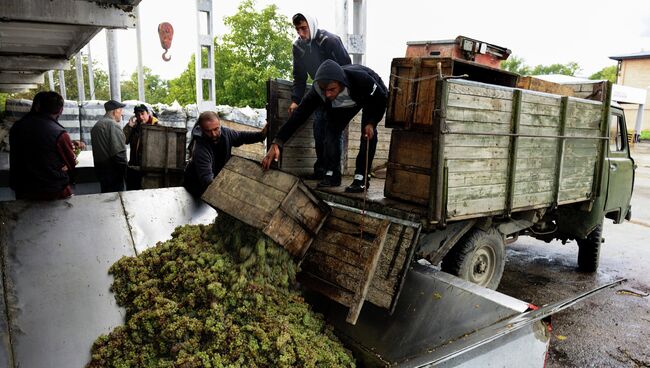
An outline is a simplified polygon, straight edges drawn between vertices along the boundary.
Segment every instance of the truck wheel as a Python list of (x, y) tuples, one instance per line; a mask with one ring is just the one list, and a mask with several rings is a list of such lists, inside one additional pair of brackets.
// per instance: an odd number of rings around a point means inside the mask
[(441, 267), (443, 271), (457, 276), (463, 279), (487, 288), (496, 289), (502, 277), (505, 263), (505, 247), (503, 238), (497, 230), (492, 228), (488, 232), (478, 229), (472, 229), (457, 243), (443, 259)]
[(577, 241), (579, 249), (578, 252), (578, 271), (592, 273), (597, 270), (599, 263), (599, 254), (602, 241), (602, 225), (600, 224), (584, 239), (578, 239)]

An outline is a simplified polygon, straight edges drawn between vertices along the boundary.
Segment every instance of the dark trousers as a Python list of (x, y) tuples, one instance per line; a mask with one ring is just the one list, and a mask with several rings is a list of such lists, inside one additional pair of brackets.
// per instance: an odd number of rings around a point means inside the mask
[[(340, 177), (341, 173), (341, 164), (342, 146), (340, 143), (342, 139), (342, 134), (349, 123), (360, 110), (357, 106), (353, 108), (339, 109), (332, 109), (328, 111), (328, 116), (325, 140), (325, 167), (327, 171), (333, 171), (335, 177)], [(376, 150), (377, 142), (377, 128), (374, 129), (374, 135), (369, 144), (363, 136), (363, 125), (361, 125), (361, 132), (360, 149), (356, 159), (356, 163), (355, 174), (360, 174), (369, 173)], [(366, 150), (368, 150), (368, 168), (366, 168)]]
[(102, 165), (98, 166), (95, 166), (95, 172), (100, 184), (101, 192), (104, 193), (124, 191), (125, 189), (125, 185), (126, 169), (124, 166), (114, 165)]
[(143, 176), (142, 172), (131, 167), (129, 167), (126, 174), (126, 186), (127, 190), (138, 190), (142, 189), (142, 178)]
[[(327, 170), (325, 163), (325, 150), (328, 124), (327, 121), (327, 114), (323, 107), (320, 107), (314, 112), (313, 133), (315, 143), (316, 159), (314, 166), (314, 173), (324, 175)], [(339, 135), (338, 143), (333, 143), (338, 145), (340, 150), (342, 150), (343, 144), (342, 135)]]

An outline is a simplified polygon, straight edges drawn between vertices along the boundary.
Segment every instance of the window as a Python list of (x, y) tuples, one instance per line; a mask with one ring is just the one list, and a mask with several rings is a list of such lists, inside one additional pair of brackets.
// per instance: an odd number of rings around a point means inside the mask
[(609, 140), (610, 152), (620, 152), (625, 149), (626, 133), (622, 128), (623, 124), (621, 116), (615, 115), (610, 115), (610, 131)]

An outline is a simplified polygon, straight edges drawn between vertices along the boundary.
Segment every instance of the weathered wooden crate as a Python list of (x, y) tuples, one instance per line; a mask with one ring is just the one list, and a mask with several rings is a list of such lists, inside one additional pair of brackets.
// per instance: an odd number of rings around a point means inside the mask
[(517, 83), (517, 87), (520, 88), (535, 91), (548, 93), (565, 96), (574, 96), (574, 91), (571, 87), (564, 85), (552, 82), (547, 81), (537, 78), (530, 76), (523, 76), (525, 77), (520, 77)]
[(182, 186), (183, 182), (183, 170), (177, 169), (171, 169), (166, 171), (164, 170), (160, 170), (142, 171), (143, 174), (141, 183), (142, 189), (152, 189), (174, 187), (178, 187)]
[(259, 163), (235, 156), (233, 156), (203, 194), (202, 199), (213, 207), (262, 231), (296, 257), (302, 258), (325, 221), (330, 212), (330, 207), (313, 194), (310, 189), (295, 176), (276, 170), (263, 171)]
[[(394, 58), (391, 65), (390, 90), (386, 120), (386, 127), (393, 128), (412, 129), (430, 131), (433, 125), (436, 102), (436, 85), (445, 77), (467, 75), (464, 79), (497, 85), (515, 87), (519, 75), (505, 71), (468, 61), (446, 57), (413, 57), (411, 58)], [(440, 62), (440, 70), (437, 68)]]
[(607, 140), (607, 104), (593, 101), (460, 80), (449, 80), (440, 82), (436, 91), (439, 97), (434, 107), (438, 112), (431, 132), (413, 131), (393, 131), (384, 196), (410, 201), (428, 206), (428, 219), (432, 222), (477, 217), (589, 200), (597, 196), (603, 160), (603, 142)]
[[(313, 135), (313, 115), (284, 146), (278, 167), (284, 171), (297, 175), (312, 174), (316, 156), (315, 145)], [(266, 143), (270, 145), (279, 129), (289, 117), (288, 108), (291, 102), (291, 82), (274, 78), (267, 83), (267, 119), (269, 123), (269, 135)], [(356, 157), (358, 153), (361, 136), (361, 125), (360, 120), (361, 114), (358, 114), (351, 122), (343, 135), (342, 173), (349, 174), (354, 174)], [(386, 128), (381, 121), (378, 125), (378, 144), (373, 163), (373, 168), (384, 166), (387, 163), (391, 129)]]
[(185, 165), (186, 129), (169, 127), (157, 125), (142, 125), (142, 137), (141, 141), (142, 147), (142, 157), (141, 168), (145, 170), (150, 169), (184, 169)]
[(404, 275), (408, 268), (419, 233), (420, 225), (402, 223), (367, 212), (362, 214), (355, 210), (334, 207), (323, 228), (306, 254), (302, 264), (303, 272), (299, 275), (301, 282), (337, 302), (350, 308), (347, 321), (355, 324), (365, 300), (378, 306), (392, 311), (399, 295)]

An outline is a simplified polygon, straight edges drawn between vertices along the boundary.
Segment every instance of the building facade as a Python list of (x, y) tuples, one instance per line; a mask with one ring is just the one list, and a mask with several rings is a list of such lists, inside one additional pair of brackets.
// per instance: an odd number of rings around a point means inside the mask
[[(617, 78), (617, 84), (639, 88), (650, 92), (650, 52), (640, 52), (638, 53), (614, 56), (609, 57), (612, 59), (618, 61)], [(638, 106), (634, 105), (624, 105), (628, 129), (633, 130), (637, 120)], [(644, 108), (642, 125), (641, 130), (650, 130), (650, 94), (648, 92)]]

